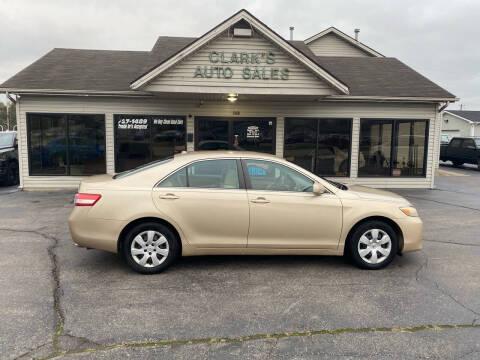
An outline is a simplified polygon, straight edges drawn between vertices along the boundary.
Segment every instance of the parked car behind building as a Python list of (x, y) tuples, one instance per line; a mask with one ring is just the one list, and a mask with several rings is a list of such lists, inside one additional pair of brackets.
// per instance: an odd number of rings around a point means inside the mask
[(451, 161), (455, 166), (459, 166), (465, 163), (478, 165), (480, 170), (480, 138), (464, 137), (456, 137), (451, 140), (449, 144), (445, 145), (441, 144), (440, 160), (445, 161)]
[(13, 185), (18, 184), (19, 177), (18, 160), (18, 156), (17, 133), (14, 131), (7, 131), (5, 132), (0, 132), (0, 184), (5, 185)]

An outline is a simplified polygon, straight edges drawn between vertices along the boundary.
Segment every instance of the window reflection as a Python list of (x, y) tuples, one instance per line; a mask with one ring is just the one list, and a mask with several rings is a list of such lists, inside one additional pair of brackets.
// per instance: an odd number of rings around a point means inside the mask
[(286, 159), (310, 171), (322, 176), (348, 176), (349, 172), (350, 164), (351, 130), (351, 119), (326, 119), (304, 118), (285, 118), (285, 142), (284, 155)]
[(87, 175), (105, 173), (105, 123), (103, 115), (76, 114), (27, 114), (29, 147), (30, 175)]
[(428, 124), (427, 120), (380, 120), (362, 119), (360, 133), (360, 145), (358, 170), (359, 176), (425, 176), (426, 142), (427, 142)]
[(186, 149), (186, 134), (185, 130), (186, 120), (184, 116), (157, 115), (114, 115), (115, 137), (115, 168), (116, 172), (120, 172), (132, 169), (152, 161), (166, 158), (182, 151)]
[(359, 156), (359, 165), (358, 172), (360, 176), (390, 176), (391, 147), (393, 125), (392, 121), (362, 120), (361, 121)]

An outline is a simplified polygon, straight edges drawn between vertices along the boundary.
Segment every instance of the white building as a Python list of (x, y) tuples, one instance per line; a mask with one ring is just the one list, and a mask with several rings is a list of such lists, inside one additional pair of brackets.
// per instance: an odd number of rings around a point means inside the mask
[(0, 85), (0, 90), (16, 97), (18, 120), (21, 188), (76, 187), (84, 176), (105, 172), (113, 174), (183, 150), (222, 149), (242, 149), (274, 153), (319, 174), (345, 182), (381, 187), (434, 187), (434, 168), (438, 160), (442, 109), (457, 98), (394, 58), (387, 57), (336, 29), (330, 28), (303, 41), (287, 41), (247, 11), (241, 10), (199, 38), (168, 37), (160, 36), (151, 51), (118, 51), (55, 49)]
[(480, 136), (480, 111), (449, 110), (443, 112), (442, 134), (446, 134), (450, 137), (459, 136)]

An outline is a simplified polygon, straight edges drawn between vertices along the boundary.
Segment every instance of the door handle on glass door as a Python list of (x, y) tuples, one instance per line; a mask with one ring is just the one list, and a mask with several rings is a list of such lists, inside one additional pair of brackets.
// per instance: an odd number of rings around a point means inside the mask
[(250, 202), (263, 204), (267, 203), (270, 203), (270, 201), (263, 197), (259, 197), (255, 199), (250, 200), (252, 201)]
[(168, 194), (161, 195), (160, 198), (163, 199), (178, 199), (179, 197), (172, 193), (166, 193)]

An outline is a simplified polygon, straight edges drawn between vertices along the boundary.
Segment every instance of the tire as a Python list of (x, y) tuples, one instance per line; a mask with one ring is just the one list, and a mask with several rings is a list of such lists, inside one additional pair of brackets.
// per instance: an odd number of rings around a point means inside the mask
[(179, 240), (176, 236), (167, 226), (153, 222), (148, 222), (137, 225), (129, 231), (124, 240), (123, 253), (127, 263), (134, 271), (143, 274), (155, 274), (163, 271), (176, 261), (180, 254), (180, 247)]
[[(356, 228), (351, 237), (348, 244), (348, 253), (358, 267), (363, 269), (376, 270), (384, 268), (392, 261), (396, 254), (398, 249), (398, 240), (395, 232), (390, 225), (381, 221), (367, 221)], [(374, 234), (377, 234), (376, 240)]]
[(5, 184), (8, 186), (12, 186), (18, 184), (19, 177), (18, 174), (18, 168), (16, 164), (12, 162), (7, 166), (7, 171), (5, 177)]
[(463, 165), (464, 164), (463, 162), (453, 161), (452, 162), (454, 167), (459, 167)]

